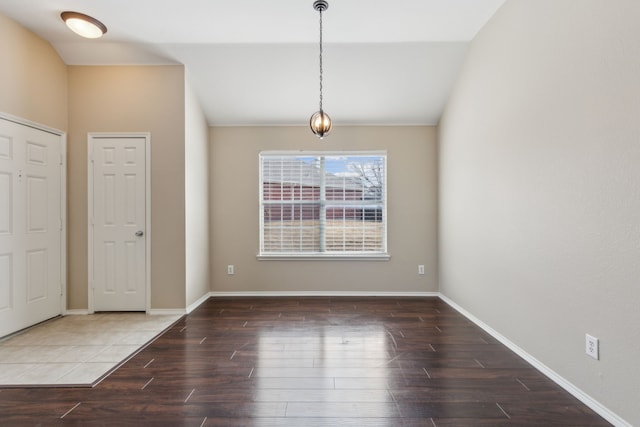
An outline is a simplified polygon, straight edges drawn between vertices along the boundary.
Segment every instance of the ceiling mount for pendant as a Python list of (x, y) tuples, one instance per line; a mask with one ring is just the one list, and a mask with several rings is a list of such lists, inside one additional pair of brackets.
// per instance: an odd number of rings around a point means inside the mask
[(320, 30), (319, 45), (319, 87), (320, 91), (319, 96), (319, 110), (312, 115), (310, 119), (310, 127), (313, 133), (321, 139), (325, 136), (329, 134), (332, 128), (332, 121), (328, 114), (323, 111), (323, 60), (322, 29), (322, 13), (328, 9), (328, 2), (325, 0), (315, 0), (313, 4), (314, 9), (319, 12), (319, 26)]
[(329, 5), (328, 6), (328, 2), (324, 0), (315, 0), (313, 4), (313, 8), (319, 12), (323, 12), (327, 10)]

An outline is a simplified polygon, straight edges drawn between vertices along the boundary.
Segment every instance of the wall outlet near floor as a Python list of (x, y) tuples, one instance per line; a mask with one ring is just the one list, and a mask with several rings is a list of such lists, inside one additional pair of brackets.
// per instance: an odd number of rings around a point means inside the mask
[(227, 268), (227, 274), (230, 275), (234, 275), (235, 273), (234, 265), (228, 265)]
[(418, 274), (420, 275), (424, 275), (425, 273), (424, 265), (418, 265)]
[(599, 339), (588, 334), (586, 334), (586, 354), (591, 357), (597, 360), (599, 360)]

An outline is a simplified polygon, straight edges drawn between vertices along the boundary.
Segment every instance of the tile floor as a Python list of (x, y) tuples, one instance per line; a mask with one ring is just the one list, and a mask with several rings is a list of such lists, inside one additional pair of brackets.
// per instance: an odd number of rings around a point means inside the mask
[(0, 340), (0, 386), (91, 386), (170, 326), (182, 316), (176, 315), (147, 315), (143, 313), (102, 313), (84, 316), (70, 316), (54, 319), (15, 335)]

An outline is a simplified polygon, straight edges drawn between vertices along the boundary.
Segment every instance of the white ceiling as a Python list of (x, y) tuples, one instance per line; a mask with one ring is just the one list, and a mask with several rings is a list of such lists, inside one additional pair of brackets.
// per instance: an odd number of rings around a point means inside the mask
[[(49, 41), (68, 65), (185, 64), (191, 84), (211, 125), (277, 125), (306, 124), (310, 115), (318, 109), (318, 13), (312, 7), (312, 0), (0, 0), (0, 11)], [(337, 125), (356, 124), (436, 124), (455, 80), (470, 41), (505, 0), (329, 0), (329, 9), (323, 13), (324, 39), (324, 107)], [(80, 38), (65, 27), (59, 16), (65, 9), (85, 13), (102, 21), (109, 29), (102, 39), (88, 40)]]

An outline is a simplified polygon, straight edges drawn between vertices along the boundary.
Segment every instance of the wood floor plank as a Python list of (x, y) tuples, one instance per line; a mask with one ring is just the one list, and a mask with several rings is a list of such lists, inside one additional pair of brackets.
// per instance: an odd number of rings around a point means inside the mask
[(364, 418), (368, 417), (379, 418), (395, 418), (400, 417), (397, 406), (393, 403), (348, 402), (289, 402), (287, 406), (286, 415), (292, 417), (326, 417), (337, 418), (341, 417), (348, 418)]
[(209, 299), (93, 388), (0, 389), (0, 424), (13, 426), (60, 425), (102, 426), (106, 425), (129, 426), (319, 427), (348, 426), (370, 427), (511, 426), (606, 426), (607, 422), (438, 298), (283, 297), (277, 298), (234, 297)]
[(415, 418), (462, 418), (485, 419), (492, 419), (499, 420), (508, 418), (500, 408), (495, 403), (483, 402), (429, 402), (429, 404), (418, 405), (409, 403), (398, 403), (398, 409), (402, 417)]

